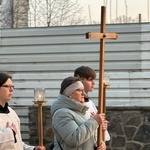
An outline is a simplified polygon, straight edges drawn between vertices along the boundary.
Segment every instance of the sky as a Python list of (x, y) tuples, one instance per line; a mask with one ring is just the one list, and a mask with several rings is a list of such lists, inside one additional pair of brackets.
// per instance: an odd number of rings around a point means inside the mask
[[(78, 0), (78, 2), (83, 9), (84, 10), (83, 15), (85, 15), (88, 21), (89, 22), (93, 22), (93, 20), (99, 21), (100, 23), (101, 7), (102, 6), (106, 6), (106, 23), (110, 23), (110, 20), (112, 20), (119, 16), (126, 15), (129, 17), (130, 16), (133, 18), (135, 18), (139, 16), (140, 13), (142, 17), (142, 20), (148, 22), (149, 20), (149, 6), (150, 0)], [(77, 0), (72, 0), (75, 1)]]

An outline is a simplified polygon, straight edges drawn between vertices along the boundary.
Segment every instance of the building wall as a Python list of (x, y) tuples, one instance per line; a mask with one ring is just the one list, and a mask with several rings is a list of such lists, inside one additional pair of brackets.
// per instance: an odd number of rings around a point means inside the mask
[[(110, 135), (110, 140), (106, 142), (107, 148), (107, 150), (149, 150), (150, 148), (150, 107), (120, 107), (108, 107), (106, 113), (107, 120), (109, 121), (108, 131)], [(48, 106), (44, 106), (43, 109), (43, 142), (47, 150), (51, 142), (53, 142), (54, 138), (54, 134), (51, 125), (52, 118), (50, 113), (49, 113), (51, 108)], [(29, 114), (30, 123), (30, 127), (29, 125), (30, 131), (30, 137), (29, 141), (31, 145), (38, 145), (38, 130), (39, 132), (37, 115), (38, 111), (37, 107), (33, 106), (32, 105), (29, 109), (30, 115)]]
[(23, 28), (28, 27), (28, 14), (29, 4), (29, 0), (2, 0), (0, 4), (0, 28)]
[(11, 28), (12, 26), (12, 21), (13, 23), (12, 19), (12, 15), (13, 17), (12, 12), (12, 6), (13, 0), (2, 0), (0, 3), (0, 28)]
[[(47, 101), (46, 106), (50, 106), (57, 96), (59, 92), (60, 84), (65, 77), (72, 76), (74, 69), (82, 65), (86, 65), (92, 67), (97, 73), (95, 89), (90, 95), (91, 98), (97, 106), (98, 102), (98, 84), (99, 62), (99, 50), (100, 44), (99, 39), (86, 39), (85, 34), (88, 32), (99, 32), (100, 28), (99, 25), (85, 26), (69, 26), (61, 27), (39, 28), (4, 29), (0, 29), (0, 71), (5, 71), (12, 74), (15, 87), (15, 89), (13, 97), (9, 104), (15, 108), (21, 117), (21, 121), (24, 125), (22, 128), (23, 138), (28, 140), (28, 106), (33, 106), (34, 94), (34, 88), (42, 87), (46, 88), (46, 99)], [(133, 107), (140, 106), (144, 107), (150, 105), (149, 96), (150, 98), (150, 87), (149, 89), (150, 81), (149, 79), (150, 75), (150, 67), (149, 63), (150, 59), (149, 44), (150, 39), (149, 32), (150, 28), (148, 23), (146, 24), (122, 24), (106, 25), (106, 31), (109, 32), (117, 33), (119, 36), (117, 40), (106, 40), (105, 55), (105, 72), (110, 73), (110, 88), (107, 89), (106, 96), (106, 103), (107, 107), (113, 106), (114, 107)]]

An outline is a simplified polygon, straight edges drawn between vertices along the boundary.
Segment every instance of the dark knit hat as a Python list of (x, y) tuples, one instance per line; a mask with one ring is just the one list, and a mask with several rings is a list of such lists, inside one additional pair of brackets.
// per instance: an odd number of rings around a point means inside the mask
[(12, 75), (11, 77), (9, 74), (2, 72), (0, 72), (0, 88), (9, 78), (12, 79)]

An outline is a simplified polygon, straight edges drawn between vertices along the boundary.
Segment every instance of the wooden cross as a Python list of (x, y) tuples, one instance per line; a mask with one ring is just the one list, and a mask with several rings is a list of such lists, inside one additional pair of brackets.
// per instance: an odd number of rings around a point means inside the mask
[[(106, 20), (106, 8), (107, 7), (103, 6), (101, 8), (101, 29), (100, 33), (96, 33), (90, 32), (86, 33), (86, 38), (96, 39), (100, 39), (100, 53), (99, 58), (100, 56), (99, 65), (99, 86), (98, 103), (98, 113), (106, 113), (106, 108), (105, 91), (104, 74), (104, 55), (105, 51), (104, 53), (105, 47), (105, 39), (117, 39), (118, 37), (119, 36), (115, 33), (107, 33), (105, 32)], [(98, 130), (98, 134), (97, 145), (99, 146), (103, 140), (105, 143), (105, 132), (103, 132), (102, 127), (102, 125), (100, 125)]]

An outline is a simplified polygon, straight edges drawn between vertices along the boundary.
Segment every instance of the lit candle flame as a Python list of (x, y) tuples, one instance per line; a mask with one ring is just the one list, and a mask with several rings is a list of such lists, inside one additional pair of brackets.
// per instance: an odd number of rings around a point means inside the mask
[(42, 100), (42, 94), (40, 92), (38, 95), (38, 100), (42, 101), (40, 100)]

